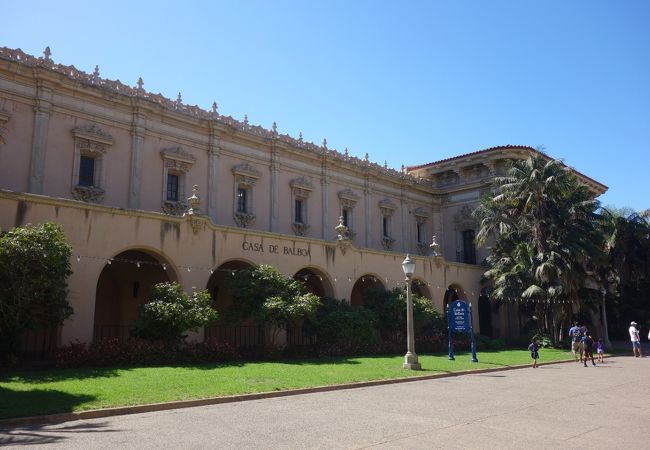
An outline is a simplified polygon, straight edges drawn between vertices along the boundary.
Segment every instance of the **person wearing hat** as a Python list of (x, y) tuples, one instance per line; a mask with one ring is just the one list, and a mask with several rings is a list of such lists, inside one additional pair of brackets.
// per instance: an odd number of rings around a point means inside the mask
[(633, 354), (635, 357), (639, 357), (643, 356), (641, 351), (640, 338), (640, 334), (637, 328), (637, 322), (632, 321), (629, 328), (629, 332), (633, 350)]

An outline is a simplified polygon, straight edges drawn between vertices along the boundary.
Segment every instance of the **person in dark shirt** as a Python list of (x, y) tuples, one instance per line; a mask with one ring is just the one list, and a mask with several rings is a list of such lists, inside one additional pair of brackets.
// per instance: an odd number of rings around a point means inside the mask
[(531, 353), (531, 357), (533, 361), (533, 363), (532, 367), (535, 368), (537, 367), (537, 361), (539, 357), (538, 349), (538, 345), (536, 341), (534, 340), (529, 344), (528, 348)]
[(593, 353), (594, 340), (588, 331), (586, 331), (581, 338), (580, 343), (581, 341), (582, 355), (582, 359), (584, 363), (584, 367), (587, 367), (587, 358), (591, 357), (592, 365), (596, 365), (594, 360)]

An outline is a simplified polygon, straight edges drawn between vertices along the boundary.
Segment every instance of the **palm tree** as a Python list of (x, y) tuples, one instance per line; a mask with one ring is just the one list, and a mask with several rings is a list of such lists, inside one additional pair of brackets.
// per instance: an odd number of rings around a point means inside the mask
[(535, 315), (540, 319), (540, 328), (551, 335), (555, 341), (562, 339), (561, 330), (566, 328), (566, 323), (582, 305), (581, 294), (587, 277), (586, 262), (600, 252), (600, 236), (597, 229), (595, 211), (599, 203), (592, 199), (586, 187), (580, 184), (569, 168), (560, 161), (552, 159), (541, 152), (535, 152), (525, 159), (514, 161), (510, 164), (506, 176), (494, 178), (493, 194), (484, 197), (475, 214), (480, 219), (480, 229), (477, 235), (478, 245), (484, 245), (490, 240), (494, 240), (494, 246), (487, 260), (489, 268), (484, 277), (494, 284), (493, 298), (502, 300), (517, 299), (533, 303)]

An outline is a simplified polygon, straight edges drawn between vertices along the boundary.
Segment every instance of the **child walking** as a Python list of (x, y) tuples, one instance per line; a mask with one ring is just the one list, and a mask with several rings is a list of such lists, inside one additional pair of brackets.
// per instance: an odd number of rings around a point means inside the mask
[(531, 353), (531, 357), (533, 361), (533, 363), (532, 367), (535, 368), (537, 367), (537, 359), (539, 358), (538, 347), (537, 343), (534, 339), (529, 345), (528, 348)]
[(604, 345), (602, 339), (598, 339), (597, 344), (596, 342), (597, 359), (599, 363), (603, 363), (604, 349)]

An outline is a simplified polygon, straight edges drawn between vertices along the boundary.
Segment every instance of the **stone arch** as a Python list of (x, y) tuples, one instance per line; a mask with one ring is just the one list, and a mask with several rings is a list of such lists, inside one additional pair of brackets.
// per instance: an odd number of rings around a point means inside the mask
[(448, 286), (445, 292), (443, 306), (443, 308), (446, 312), (447, 305), (456, 300), (461, 299), (466, 299), (465, 290), (459, 285), (454, 283)]
[(93, 336), (94, 341), (110, 338), (124, 339), (129, 336), (130, 326), (137, 316), (138, 308), (147, 301), (151, 287), (155, 284), (162, 282), (171, 282), (179, 280), (176, 269), (168, 258), (153, 250), (142, 247), (135, 247), (121, 251), (107, 261), (96, 282), (96, 288)]
[(309, 292), (314, 294), (321, 298), (326, 297), (334, 297), (334, 292), (332, 284), (329, 276), (318, 268), (310, 266), (301, 269), (292, 277), (296, 280), (304, 282), (308, 291)]
[(357, 279), (354, 285), (351, 293), (350, 302), (352, 306), (363, 306), (366, 291), (370, 289), (379, 289), (386, 290), (385, 286), (382, 282), (380, 277), (374, 274), (365, 274)]
[(216, 322), (205, 329), (205, 340), (229, 344), (237, 348), (262, 346), (264, 337), (263, 329), (256, 324), (252, 319), (246, 319), (236, 324), (229, 322), (228, 311), (233, 303), (233, 296), (226, 286), (227, 278), (237, 271), (257, 266), (255, 264), (245, 259), (232, 259), (221, 264), (213, 270), (206, 287), (212, 297), (213, 307), (218, 311), (219, 316)]
[(427, 283), (420, 279), (416, 278), (412, 280), (412, 290), (413, 294), (426, 298), (433, 301), (432, 295)]

